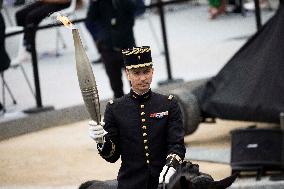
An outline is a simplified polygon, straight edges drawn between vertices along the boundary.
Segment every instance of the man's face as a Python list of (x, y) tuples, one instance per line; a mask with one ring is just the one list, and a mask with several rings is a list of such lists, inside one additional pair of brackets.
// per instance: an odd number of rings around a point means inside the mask
[(151, 67), (141, 67), (143, 68), (139, 68), (129, 69), (131, 70), (126, 69), (127, 76), (129, 81), (131, 82), (132, 88), (134, 91), (140, 94), (147, 92), (150, 87), (151, 81), (152, 83), (153, 72), (153, 68)]

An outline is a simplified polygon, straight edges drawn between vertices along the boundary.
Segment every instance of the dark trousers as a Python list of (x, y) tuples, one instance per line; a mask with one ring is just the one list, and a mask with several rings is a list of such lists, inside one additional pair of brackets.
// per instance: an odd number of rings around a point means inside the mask
[(87, 17), (85, 21), (85, 25), (87, 29), (91, 35), (95, 44), (96, 47), (100, 54), (100, 50), (97, 44), (97, 41), (99, 37), (100, 27), (99, 29), (99, 24), (98, 24), (91, 19)]
[(114, 94), (114, 98), (118, 98), (124, 95), (123, 89), (122, 74), (122, 70), (124, 66), (124, 64), (122, 54), (120, 51), (115, 51), (113, 50), (100, 48), (100, 52), (102, 57), (102, 59), (105, 65), (106, 72), (108, 76), (110, 83), (112, 89)]
[[(62, 4), (52, 3), (47, 3), (39, 2), (39, 1), (26, 6), (22, 9), (16, 12), (16, 19), (17, 25), (22, 26), (25, 28), (28, 27), (35, 27), (45, 18), (51, 14), (51, 13), (56, 12), (68, 7), (70, 4), (70, 2)], [(27, 33), (32, 31), (35, 32), (35, 30), (31, 30), (29, 31), (25, 31), (24, 34), (24, 42), (27, 49), (28, 50), (30, 50), (31, 38), (30, 40), (28, 36), (27, 38)]]
[(87, 29), (91, 35), (94, 41), (97, 41), (99, 37), (99, 25), (95, 22), (89, 18), (87, 17), (85, 21), (85, 25)]
[(4, 71), (9, 68), (10, 64), (10, 59), (6, 51), (5, 46), (5, 24), (4, 19), (0, 11), (0, 72)]

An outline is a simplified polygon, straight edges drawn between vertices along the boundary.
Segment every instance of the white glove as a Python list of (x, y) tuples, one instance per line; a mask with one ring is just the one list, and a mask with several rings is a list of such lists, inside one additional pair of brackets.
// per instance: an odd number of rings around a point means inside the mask
[(168, 184), (170, 179), (172, 176), (176, 171), (174, 168), (167, 165), (166, 164), (163, 168), (161, 173), (160, 174), (159, 179), (159, 183), (163, 183), (164, 177), (165, 179), (165, 184)]
[(103, 127), (105, 124), (102, 120), (99, 125), (97, 122), (96, 122), (92, 120), (93, 121), (89, 121), (89, 136), (98, 143), (103, 143), (104, 141), (104, 136), (107, 132), (103, 129)]

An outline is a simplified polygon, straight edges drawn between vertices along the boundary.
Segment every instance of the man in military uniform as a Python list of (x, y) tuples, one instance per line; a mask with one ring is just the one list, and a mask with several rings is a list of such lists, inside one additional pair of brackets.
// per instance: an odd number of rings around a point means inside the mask
[(185, 152), (184, 141), (184, 131), (181, 110), (176, 100), (172, 95), (167, 96), (151, 92), (150, 85), (152, 81), (153, 71), (151, 53), (150, 47), (135, 47), (122, 51), (128, 79), (131, 83), (131, 88), (130, 93), (112, 101), (107, 104), (104, 116), (104, 122), (98, 123), (91, 121), (89, 123), (89, 134), (97, 143), (97, 147), (102, 158), (109, 162), (116, 162), (121, 157), (122, 163), (117, 177), (119, 189), (157, 189), (159, 183), (165, 182), (169, 182), (169, 178), (174, 174), (176, 168), (183, 160)]

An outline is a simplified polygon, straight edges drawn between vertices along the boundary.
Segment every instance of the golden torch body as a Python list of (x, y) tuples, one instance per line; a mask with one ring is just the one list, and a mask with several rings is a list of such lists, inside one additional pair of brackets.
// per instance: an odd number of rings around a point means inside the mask
[(90, 115), (91, 119), (97, 122), (98, 123), (100, 123), (101, 119), (100, 110), (100, 105), (98, 92), (95, 77), (93, 73), (91, 65), (81, 41), (78, 29), (74, 28), (72, 31), (75, 49), (75, 53), (76, 65), (77, 75), (83, 99), (88, 112)]

